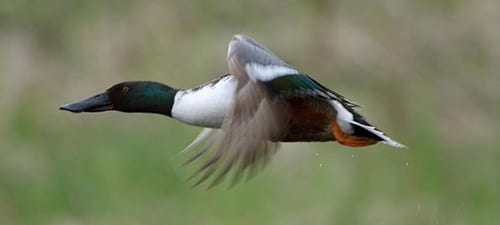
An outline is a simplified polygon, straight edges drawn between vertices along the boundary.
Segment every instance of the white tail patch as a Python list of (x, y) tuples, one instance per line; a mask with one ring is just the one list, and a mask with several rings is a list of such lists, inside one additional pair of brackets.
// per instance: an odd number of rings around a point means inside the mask
[(406, 148), (408, 147), (393, 140), (375, 127), (363, 124), (358, 122), (354, 120), (353, 114), (346, 109), (342, 104), (335, 100), (332, 101), (334, 107), (337, 112), (337, 122), (343, 133), (352, 134), (354, 131), (352, 125), (358, 126), (374, 134), (384, 140), (382, 142), (388, 145), (399, 148)]
[(299, 74), (299, 72), (295, 69), (289, 67), (274, 65), (263, 65), (256, 63), (247, 63), (249, 64), (245, 65), (245, 70), (250, 79), (255, 80), (257, 80), (262, 82), (266, 82), (285, 75), (295, 74)]
[(393, 140), (389, 137), (385, 135), (382, 131), (378, 130), (376, 127), (372, 126), (365, 125), (355, 121), (351, 121), (351, 123), (361, 127), (370, 132), (374, 134), (383, 139), (383, 141), (382, 142), (388, 145), (399, 148), (406, 148), (408, 147), (404, 145), (397, 142)]
[(343, 133), (350, 134), (354, 133), (353, 127), (352, 127), (351, 123), (354, 122), (354, 118), (353, 114), (346, 109), (341, 103), (335, 100), (330, 101), (332, 102), (334, 107), (337, 112), (337, 123), (342, 131)]

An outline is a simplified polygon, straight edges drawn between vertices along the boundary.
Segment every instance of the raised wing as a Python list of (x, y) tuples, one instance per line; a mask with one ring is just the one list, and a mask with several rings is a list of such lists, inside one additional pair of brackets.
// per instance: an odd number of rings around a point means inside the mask
[(230, 68), (234, 68), (237, 72), (232, 74), (243, 74), (237, 78), (244, 81), (247, 79), (265, 84), (273, 94), (282, 94), (286, 92), (290, 93), (300, 91), (304, 94), (309, 94), (339, 101), (351, 107), (355, 107), (359, 105), (336, 92), (323, 86), (306, 74), (302, 73), (292, 66), (288, 64), (275, 55), (269, 50), (248, 36), (242, 35), (235, 35), (229, 45), (228, 52), (228, 63)]
[[(201, 176), (196, 185), (215, 175), (211, 186), (219, 183), (233, 168), (237, 168), (234, 175), (233, 183), (237, 182), (246, 172), (250, 177), (260, 165), (264, 165), (278, 148), (277, 142), (283, 137), (286, 128), (287, 116), (285, 104), (271, 97), (265, 83), (267, 79), (286, 74), (298, 74), (298, 71), (281, 60), (264, 47), (248, 37), (236, 35), (229, 44), (227, 61), (230, 73), (238, 79), (238, 87), (234, 98), (234, 105), (226, 117), (221, 129), (209, 137), (205, 144), (188, 162), (193, 161), (213, 149), (212, 153), (194, 176)], [(259, 65), (273, 68), (276, 70), (258, 70)]]

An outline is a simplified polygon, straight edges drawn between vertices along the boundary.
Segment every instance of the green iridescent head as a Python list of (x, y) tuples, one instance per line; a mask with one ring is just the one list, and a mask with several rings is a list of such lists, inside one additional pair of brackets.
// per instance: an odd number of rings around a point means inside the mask
[(125, 112), (133, 112), (156, 113), (171, 116), (171, 110), (177, 90), (161, 83), (150, 81), (129, 81), (120, 83), (114, 85), (102, 93), (97, 94), (91, 97), (81, 100), (60, 106), (60, 109), (76, 113), (85, 112), (99, 112), (113, 110)]

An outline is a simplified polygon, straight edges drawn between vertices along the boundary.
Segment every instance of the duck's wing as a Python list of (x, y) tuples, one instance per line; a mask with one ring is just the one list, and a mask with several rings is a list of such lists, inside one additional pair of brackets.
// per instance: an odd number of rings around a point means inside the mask
[[(221, 129), (207, 139), (205, 144), (188, 162), (194, 160), (210, 150), (212, 153), (194, 176), (201, 175), (196, 185), (214, 175), (212, 186), (220, 182), (233, 168), (237, 168), (234, 175), (234, 181), (238, 181), (246, 173), (253, 175), (257, 169), (264, 165), (278, 148), (278, 142), (286, 130), (287, 114), (284, 102), (271, 97), (265, 83), (269, 80), (284, 73), (295, 74), (299, 72), (284, 62), (251, 38), (237, 34), (229, 43), (227, 60), (230, 73), (234, 75), (238, 81), (238, 85), (232, 108), (226, 116)], [(259, 66), (271, 68), (259, 68)]]
[(273, 96), (281, 95), (286, 93), (295, 95), (300, 94), (308, 97), (321, 96), (325, 98), (338, 101), (350, 107), (359, 107), (360, 105), (350, 100), (338, 93), (324, 86), (307, 75), (299, 71), (276, 56), (272, 52), (250, 37), (243, 35), (235, 35), (229, 45), (228, 52), (228, 66), (235, 71), (234, 74), (242, 74), (237, 78), (245, 80), (248, 79), (262, 84), (272, 92)]
[(238, 182), (245, 174), (250, 178), (257, 170), (265, 165), (276, 150), (280, 144), (269, 140), (279, 140), (285, 126), (286, 117), (286, 113), (279, 110), (279, 103), (273, 104), (270, 100), (257, 84), (249, 83), (241, 88), (237, 93), (236, 101), (231, 111), (226, 117), (221, 129), (201, 134), (188, 148), (192, 148), (194, 143), (196, 146), (203, 138), (207, 137), (205, 143), (196, 154), (187, 161), (190, 162), (210, 151), (211, 154), (192, 178), (197, 177), (201, 175), (195, 185), (202, 183), (213, 175), (214, 178), (210, 187), (220, 183), (223, 179), (233, 168), (237, 168), (233, 177), (233, 184)]

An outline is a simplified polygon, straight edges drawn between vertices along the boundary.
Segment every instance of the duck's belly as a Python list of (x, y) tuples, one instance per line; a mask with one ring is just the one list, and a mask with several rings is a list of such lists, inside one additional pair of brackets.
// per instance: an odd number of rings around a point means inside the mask
[(237, 85), (236, 79), (232, 76), (225, 76), (219, 80), (196, 89), (186, 90), (182, 90), (177, 93), (172, 110), (172, 117), (185, 123), (196, 126), (214, 128), (220, 128), (225, 117), (231, 108), (233, 103), (234, 96)]

